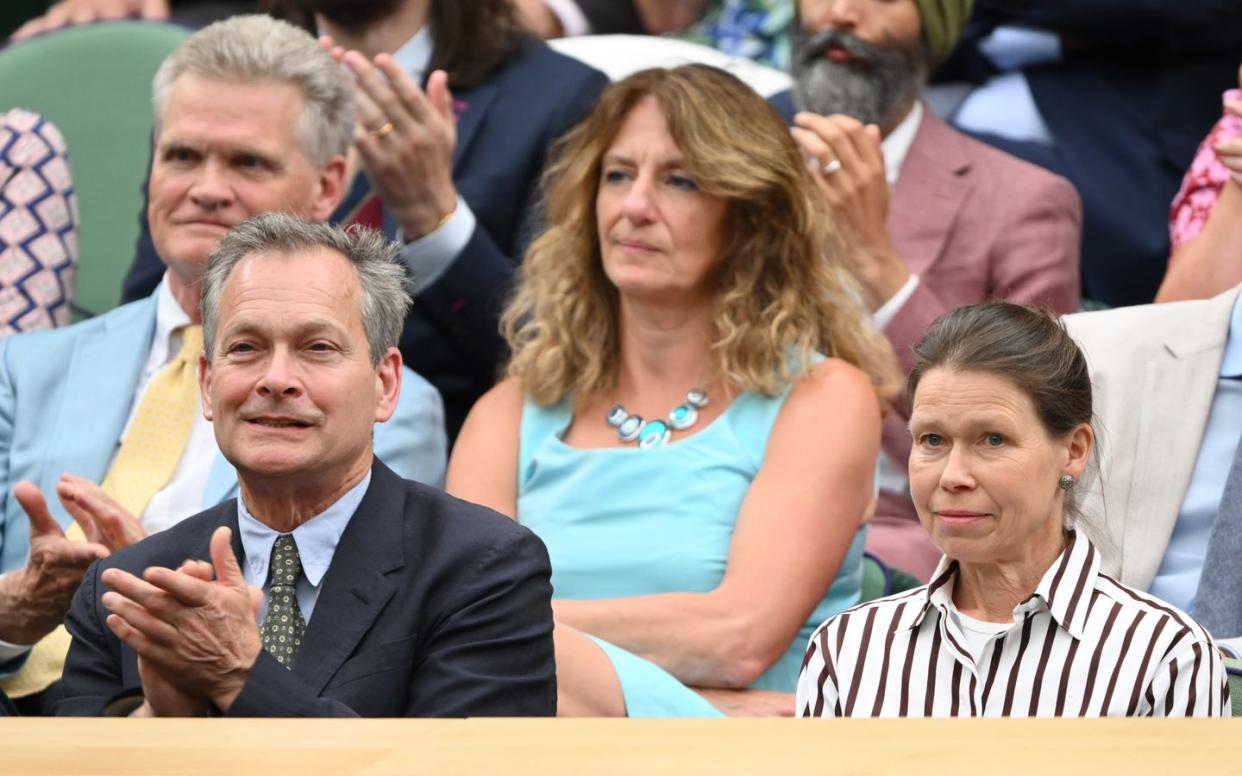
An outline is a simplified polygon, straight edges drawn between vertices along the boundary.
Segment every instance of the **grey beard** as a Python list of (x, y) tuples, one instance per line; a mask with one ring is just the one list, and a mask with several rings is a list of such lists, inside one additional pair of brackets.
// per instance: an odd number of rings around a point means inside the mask
[[(915, 100), (927, 78), (929, 66), (923, 42), (906, 48), (885, 49), (862, 42), (850, 35), (831, 31), (814, 35), (795, 31), (791, 67), (795, 102), (798, 108), (822, 115), (846, 114), (864, 123), (889, 128)], [(824, 51), (835, 42), (851, 54), (862, 59), (862, 63), (837, 63), (824, 58)]]

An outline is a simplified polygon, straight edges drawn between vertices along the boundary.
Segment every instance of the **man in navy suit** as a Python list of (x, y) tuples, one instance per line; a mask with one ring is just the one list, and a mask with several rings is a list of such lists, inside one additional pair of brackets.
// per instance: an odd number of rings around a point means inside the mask
[[(18, 657), (40, 642), (21, 672), (4, 680), (4, 687), (14, 699), (40, 692), (57, 678), (69, 639), (58, 626), (90, 561), (236, 495), (237, 475), (217, 447), (210, 422), (203, 417), (192, 379), (182, 381), (173, 406), (153, 388), (172, 374), (193, 377), (199, 328), (201, 279), (208, 258), (228, 229), (251, 215), (272, 210), (321, 221), (333, 212), (343, 195), (347, 153), (354, 120), (352, 85), (340, 68), (306, 32), (266, 16), (238, 16), (195, 33), (165, 60), (156, 79), (156, 157), (149, 180), (149, 216), (161, 260), (161, 281), (155, 294), (73, 326), (0, 339), (0, 573), (0, 658)], [(390, 420), (375, 427), (375, 447), (402, 476), (436, 485), (443, 481), (446, 445), (440, 399), (426, 381), (406, 369), (400, 400)], [(145, 429), (163, 440), (158, 454), (141, 457), (152, 437), (134, 429)], [(137, 476), (145, 483), (140, 489), (123, 486)]]
[(1168, 216), (1170, 204), (1199, 143), (1220, 116), (1220, 93), (1234, 85), (1242, 43), (1242, 17), (1237, 0), (1191, 0), (1137, 3), (1127, 0), (978, 0), (973, 18), (955, 54), (938, 75), (938, 79), (981, 84), (955, 111), (953, 123), (999, 148), (1069, 178), (1081, 194), (1084, 209), (1082, 275), (1085, 296), (1113, 307), (1151, 302), (1165, 272), (1169, 250)]
[[(337, 44), (336, 54), (358, 77), (359, 116), (354, 142), (361, 171), (333, 220), (379, 227), (405, 244), (400, 258), (413, 274), (415, 302), (399, 344), (408, 365), (438, 388), (444, 400), (449, 434), (454, 435), (475, 400), (493, 384), (506, 352), (496, 324), (517, 265), (537, 223), (538, 182), (549, 145), (588, 113), (607, 78), (522, 33), (510, 0), (293, 0), (286, 4), (313, 16), (317, 29)], [(142, 294), (150, 285), (150, 260), (140, 258), (127, 281), (127, 295)]]
[(232, 231), (211, 257), (203, 288), (204, 357), (199, 379), (205, 413), (213, 422), (218, 445), (238, 473), (241, 495), (94, 564), (76, 594), (66, 624), (73, 638), (64, 674), (62, 714), (129, 713), (140, 716), (498, 716), (553, 715), (556, 707), (549, 558), (541, 542), (528, 530), (498, 514), (397, 476), (373, 455), (371, 427), (393, 413), (401, 385), (401, 354), (395, 345), (410, 301), (395, 247), (371, 230), (353, 233), (280, 214), (252, 217)]

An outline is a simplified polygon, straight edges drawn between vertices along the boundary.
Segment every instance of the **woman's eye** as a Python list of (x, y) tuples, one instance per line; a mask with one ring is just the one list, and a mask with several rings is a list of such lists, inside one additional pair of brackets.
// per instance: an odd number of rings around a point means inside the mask
[(943, 437), (937, 434), (929, 433), (922, 436), (920, 441), (924, 445), (931, 447), (938, 447), (943, 444)]
[(671, 187), (687, 191), (698, 191), (699, 188), (696, 182), (688, 176), (680, 175), (673, 175), (668, 178), (668, 183)]
[(602, 177), (604, 182), (609, 184), (613, 184), (621, 182), (625, 180), (627, 176), (624, 171), (616, 169), (608, 169), (610, 170), (605, 170)]

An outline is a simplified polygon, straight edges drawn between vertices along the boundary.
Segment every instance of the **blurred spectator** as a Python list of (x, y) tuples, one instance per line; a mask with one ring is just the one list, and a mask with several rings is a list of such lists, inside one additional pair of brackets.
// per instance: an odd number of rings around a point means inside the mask
[[(1172, 250), (1169, 259), (1169, 268), (1156, 299), (1160, 302), (1211, 297), (1242, 282), (1242, 89), (1231, 89), (1223, 95), (1225, 114), (1201, 145), (1171, 208), (1170, 231)], [(1239, 82), (1242, 87), (1242, 68), (1239, 68)]]
[(516, 0), (524, 22), (539, 35), (545, 38), (591, 34), (635, 34), (670, 35), (712, 47), (724, 53), (779, 68), (787, 67), (789, 50), (789, 24), (793, 16), (794, 0)]
[(1101, 545), (1104, 572), (1164, 600), (1196, 617), (1218, 642), (1225, 641), (1235, 650), (1242, 648), (1242, 422), (1242, 285), (1209, 298), (1067, 315), (1065, 325), (1087, 356), (1094, 388), (1094, 405), (1100, 428), (1107, 432), (1101, 452), (1101, 484), (1086, 491), (1083, 512), (1109, 531), (1109, 542)]
[(1151, 302), (1163, 277), (1169, 253), (1168, 207), (1199, 143), (1219, 115), (1219, 95), (1232, 84), (1242, 46), (1242, 17), (1237, 0), (1194, 0), (1134, 3), (1130, 0), (979, 0), (972, 22), (951, 62), (941, 71), (941, 79), (970, 82), (976, 87), (954, 112), (954, 123), (1002, 149), (1066, 176), (1078, 188), (1084, 207), (1082, 266), (1085, 297), (1111, 306)]
[[(794, 132), (842, 235), (845, 261), (861, 282), (867, 303), (908, 371), (912, 347), (934, 320), (955, 307), (994, 298), (1041, 303), (1063, 313), (1077, 309), (1081, 205), (1069, 182), (952, 130), (919, 99), (931, 66), (949, 53), (969, 13), (969, 0), (801, 0), (794, 38), (794, 93), (772, 98), (777, 109), (792, 115), (795, 102), (803, 112), (796, 115)], [(880, 503), (868, 537), (869, 550), (894, 566), (926, 578), (941, 557), (917, 521), (904, 472), (911, 447), (904, 406), (900, 405), (886, 423), (880, 482)]]
[(19, 108), (0, 115), (0, 336), (25, 331), (51, 328), (69, 323), (78, 257), (78, 214), (65, 143), (59, 130), (43, 117)]
[[(448, 429), (453, 436), (476, 398), (493, 385), (505, 348), (496, 323), (515, 270), (537, 220), (537, 184), (548, 145), (587, 114), (606, 81), (603, 75), (524, 35), (510, 0), (287, 0), (274, 10), (302, 17), (313, 16), (318, 29), (336, 44), (335, 54), (356, 75), (359, 109), (354, 145), (357, 176), (332, 221), (373, 226), (406, 242), (400, 256), (414, 277), (415, 302), (399, 345), (407, 364), (437, 387), (444, 399)], [(126, 300), (149, 293), (162, 271), (146, 238), (124, 284)]]
[(104, 20), (136, 17), (146, 19), (165, 20), (170, 19), (196, 28), (236, 14), (252, 12), (257, 8), (254, 0), (62, 0), (51, 5), (44, 14), (29, 20), (13, 33), (12, 39), (19, 40), (63, 26)]

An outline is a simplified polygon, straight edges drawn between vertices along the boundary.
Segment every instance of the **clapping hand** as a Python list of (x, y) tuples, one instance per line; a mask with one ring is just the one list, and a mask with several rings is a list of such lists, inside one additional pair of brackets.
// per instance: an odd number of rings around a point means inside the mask
[(456, 142), (456, 123), (447, 73), (438, 70), (430, 75), (426, 94), (388, 54), (381, 54), (370, 60), (360, 53), (335, 46), (331, 38), (324, 36), (319, 42), (354, 74), (356, 80), (357, 122), (354, 132), (354, 144), (368, 178), (388, 210), (394, 215), (408, 242), (433, 232), (457, 207), (457, 191), (452, 176), (452, 160)]
[(262, 591), (248, 585), (232, 549), (230, 528), (219, 527), (211, 537), (211, 558), (216, 580), (205, 579), (201, 565), (175, 570), (158, 567), (147, 568), (141, 578), (117, 568), (106, 569), (100, 578), (111, 590), (103, 595), (103, 605), (111, 612), (106, 622), (120, 640), (136, 653), (143, 665), (144, 683), (154, 681), (147, 701), (155, 713), (161, 713), (158, 704), (165, 703), (181, 712), (199, 696), (226, 712), (243, 687), (262, 647), (256, 619), (262, 600)]

